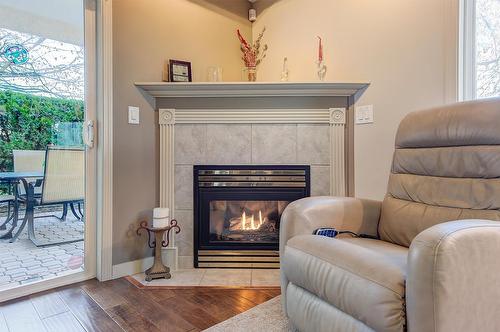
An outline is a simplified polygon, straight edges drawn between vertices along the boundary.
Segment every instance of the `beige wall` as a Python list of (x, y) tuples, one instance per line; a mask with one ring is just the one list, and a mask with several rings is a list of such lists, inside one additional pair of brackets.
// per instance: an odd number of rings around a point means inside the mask
[[(246, 36), (251, 37), (251, 26), (241, 13), (245, 13), (244, 2), (237, 4), (231, 0), (206, 1), (198, 0), (113, 0), (114, 103), (114, 180), (113, 265), (141, 258), (151, 252), (145, 248), (145, 236), (139, 238), (134, 234), (138, 220), (150, 218), (151, 211), (158, 203), (158, 140), (157, 113), (153, 111), (154, 101), (142, 94), (132, 83), (138, 81), (160, 81), (163, 61), (170, 58), (191, 61), (193, 66), (193, 78), (196, 82), (205, 80), (207, 67), (214, 65), (223, 65), (225, 80), (233, 81), (241, 79), (241, 67), (238, 41), (235, 36), (235, 29), (240, 28)], [(140, 125), (128, 125), (127, 120), (127, 105), (139, 106), (141, 110), (140, 117)]]
[(326, 80), (342, 82), (368, 82), (372, 84), (359, 101), (358, 105), (373, 104), (375, 111), (375, 124), (355, 126), (355, 186), (356, 196), (370, 198), (381, 199), (385, 193), (393, 149), (394, 138), (398, 123), (408, 112), (452, 101), (456, 96), (456, 29), (457, 23), (456, 6), (457, 0), (279, 0), (261, 2), (258, 19), (253, 25), (253, 38), (266, 26), (265, 40), (269, 47), (268, 55), (259, 68), (258, 81), (276, 81), (280, 79), (283, 57), (287, 56), (290, 70), (290, 81), (316, 81), (317, 35), (323, 36), (326, 62), (328, 69)]

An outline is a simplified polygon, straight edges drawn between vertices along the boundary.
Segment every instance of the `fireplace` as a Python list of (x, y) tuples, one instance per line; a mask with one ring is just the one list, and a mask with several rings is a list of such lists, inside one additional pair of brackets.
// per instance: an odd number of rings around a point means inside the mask
[(230, 267), (263, 268), (279, 267), (279, 239), (280, 217), (287, 205), (292, 201), (310, 196), (310, 167), (301, 165), (275, 166), (200, 166), (194, 165), (194, 267)]

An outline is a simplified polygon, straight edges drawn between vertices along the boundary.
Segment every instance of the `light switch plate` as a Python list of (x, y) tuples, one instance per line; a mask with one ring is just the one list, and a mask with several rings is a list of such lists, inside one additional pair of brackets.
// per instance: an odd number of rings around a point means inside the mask
[(373, 105), (364, 105), (362, 106), (358, 106), (354, 109), (356, 110), (355, 115), (355, 120), (356, 124), (365, 124), (372, 123), (374, 122)]
[(129, 106), (128, 109), (128, 123), (131, 124), (139, 124), (140, 122), (140, 111), (139, 107), (131, 106)]

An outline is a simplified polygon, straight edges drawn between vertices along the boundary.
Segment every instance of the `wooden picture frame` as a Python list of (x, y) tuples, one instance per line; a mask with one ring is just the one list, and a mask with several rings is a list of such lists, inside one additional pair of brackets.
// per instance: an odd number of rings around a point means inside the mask
[(191, 63), (186, 61), (174, 60), (170, 59), (169, 62), (169, 74), (170, 82), (192, 82), (192, 76)]

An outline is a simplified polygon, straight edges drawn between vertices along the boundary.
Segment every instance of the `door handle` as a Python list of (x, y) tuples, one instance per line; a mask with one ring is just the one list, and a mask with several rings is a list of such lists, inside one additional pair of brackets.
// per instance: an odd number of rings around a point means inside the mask
[(83, 141), (85, 145), (89, 148), (93, 148), (94, 146), (94, 122), (93, 120), (89, 120), (85, 122), (84, 123), (82, 133)]

